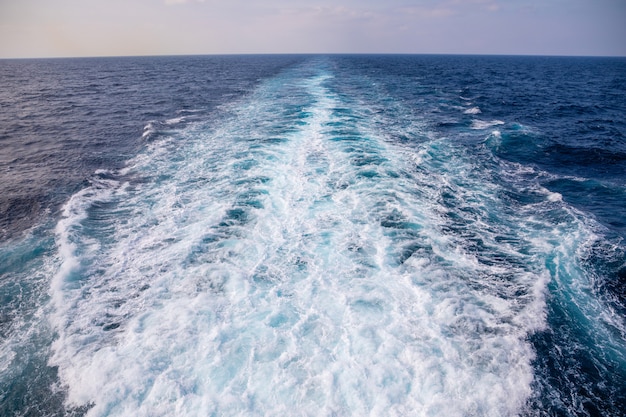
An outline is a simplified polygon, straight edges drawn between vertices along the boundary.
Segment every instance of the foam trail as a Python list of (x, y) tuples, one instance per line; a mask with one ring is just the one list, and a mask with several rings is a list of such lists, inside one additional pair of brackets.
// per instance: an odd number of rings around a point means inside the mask
[[(334, 93), (332, 75), (320, 64), (291, 70), (265, 82), (254, 94), (225, 110), (220, 125), (190, 124), (155, 141), (122, 172), (98, 181), (69, 200), (57, 229), (59, 249), (64, 260), (51, 288), (55, 312), (53, 318), (58, 334), (51, 360), (68, 392), (68, 405), (92, 405), (87, 415), (448, 415), (519, 415), (531, 395), (533, 350), (526, 338), (545, 325), (544, 291), (550, 277), (542, 255), (555, 244), (540, 239), (541, 220), (514, 215), (498, 197), (503, 190), (495, 178), (487, 177), (468, 155), (444, 140), (432, 139), (410, 149), (387, 141), (370, 108)], [(547, 195), (537, 204), (561, 204)]]

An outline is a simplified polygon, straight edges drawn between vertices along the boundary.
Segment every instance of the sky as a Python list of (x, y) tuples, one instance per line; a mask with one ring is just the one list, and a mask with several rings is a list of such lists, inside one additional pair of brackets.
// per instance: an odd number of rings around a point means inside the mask
[(232, 0), (0, 0), (0, 58), (95, 56), (279, 53), (384, 53), (626, 56), (626, 0)]

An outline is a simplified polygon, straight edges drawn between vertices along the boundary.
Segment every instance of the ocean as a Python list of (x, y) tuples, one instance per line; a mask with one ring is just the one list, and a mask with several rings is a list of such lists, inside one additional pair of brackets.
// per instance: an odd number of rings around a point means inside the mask
[(199, 56), (0, 60), (0, 416), (624, 416), (626, 407), (626, 58), (384, 55), (277, 55), (273, 56)]

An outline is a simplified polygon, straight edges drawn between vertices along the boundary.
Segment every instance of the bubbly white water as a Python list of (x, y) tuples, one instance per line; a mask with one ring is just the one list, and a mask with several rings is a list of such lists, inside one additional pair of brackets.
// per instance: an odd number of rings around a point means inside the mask
[[(503, 121), (499, 120), (486, 121), (480, 120), (473, 120), (470, 128), (476, 130), (480, 130), (487, 129), (494, 126), (503, 125), (504, 123)], [(476, 113), (471, 113), (474, 114)]]
[[(501, 185), (470, 157), (445, 138), (433, 138), (407, 148), (387, 140), (366, 104), (346, 101), (329, 87), (331, 73), (299, 69), (268, 81), (244, 100), (224, 109), (220, 120), (189, 125), (154, 142), (121, 173), (98, 172), (91, 186), (70, 198), (56, 232), (62, 264), (52, 283), (53, 321), (59, 336), (54, 343), (51, 364), (57, 366), (71, 405), (91, 405), (88, 416), (233, 415), (512, 416), (522, 412), (531, 393), (534, 353), (527, 337), (545, 325), (545, 289), (550, 276), (548, 262), (558, 262), (561, 245), (556, 230), (535, 215), (562, 201), (546, 190), (537, 189), (538, 201), (526, 212), (512, 213), (501, 197)], [(504, 122), (476, 122), (472, 128), (484, 129)]]
[(462, 113), (467, 114), (469, 114), (474, 115), (482, 113), (479, 107), (472, 107), (467, 109)]

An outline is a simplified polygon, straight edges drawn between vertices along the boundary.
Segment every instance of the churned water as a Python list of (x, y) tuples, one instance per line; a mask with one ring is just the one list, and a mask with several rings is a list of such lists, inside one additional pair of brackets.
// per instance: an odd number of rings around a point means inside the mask
[(415, 56), (209, 56), (0, 61), (1, 214), (0, 283), (0, 410), (4, 415), (180, 416), (536, 416), (623, 415), (626, 411), (626, 119), (626, 60), (604, 58)]

